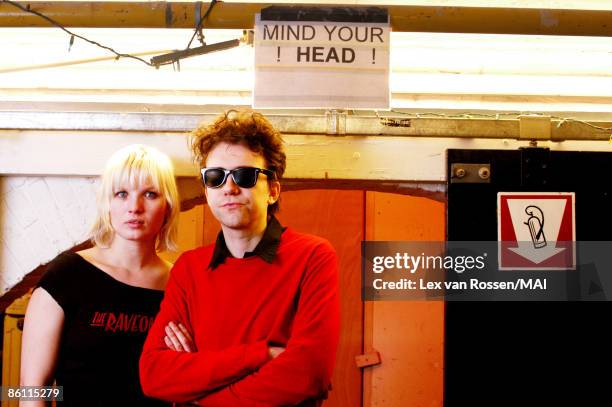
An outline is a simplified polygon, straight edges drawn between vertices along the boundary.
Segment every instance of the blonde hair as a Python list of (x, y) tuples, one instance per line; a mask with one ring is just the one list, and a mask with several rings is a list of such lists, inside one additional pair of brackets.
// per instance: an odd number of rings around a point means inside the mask
[(167, 213), (163, 224), (157, 236), (156, 247), (157, 251), (170, 250), (177, 250), (176, 239), (180, 206), (172, 163), (167, 155), (152, 147), (139, 144), (132, 144), (117, 151), (108, 160), (104, 171), (101, 177), (101, 183), (97, 196), (97, 211), (96, 218), (90, 231), (91, 241), (96, 245), (102, 247), (108, 247), (113, 240), (115, 231), (112, 226), (110, 216), (110, 203), (115, 191), (120, 188), (121, 184), (127, 183), (132, 186), (151, 182), (165, 199), (167, 203)]

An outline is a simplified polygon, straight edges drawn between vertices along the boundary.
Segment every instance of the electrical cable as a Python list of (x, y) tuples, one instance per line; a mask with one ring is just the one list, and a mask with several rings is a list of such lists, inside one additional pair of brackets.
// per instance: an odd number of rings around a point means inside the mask
[(203, 21), (207, 19), (210, 13), (218, 1), (219, 0), (212, 0), (207, 10), (203, 16), (201, 17), (187, 46), (185, 49), (189, 49), (192, 43), (192, 42), (197, 34), (202, 28)]
[[(70, 35), (70, 44), (69, 49), (71, 48), (74, 42), (74, 38), (78, 38), (86, 42), (111, 52), (116, 56), (116, 59), (123, 58), (130, 58), (142, 62), (148, 66), (157, 68), (161, 65), (173, 64), (177, 69), (178, 64), (178, 60), (164, 63), (152, 63), (134, 55), (125, 53), (121, 53), (110, 47), (84, 37), (71, 31), (55, 20), (38, 11), (32, 10), (29, 6), (25, 7), (18, 3), (11, 0), (0, 0), (0, 1), (11, 5), (23, 11), (37, 16), (41, 18)], [(193, 40), (203, 27), (203, 23), (208, 17), (214, 7), (218, 2), (218, 0), (212, 0), (206, 12), (200, 19), (188, 44), (184, 51), (189, 51)]]
[(23, 11), (33, 14), (45, 20), (54, 26), (62, 30), (71, 36), (71, 45), (75, 37), (106, 50), (107, 50), (116, 55), (116, 59), (122, 58), (129, 58), (137, 60), (149, 66), (154, 66), (154, 65), (143, 59), (133, 55), (118, 52), (112, 48), (101, 44), (95, 41), (88, 39), (69, 30), (53, 19), (39, 12), (23, 6), (11, 0), (0, 0), (2, 2), (4, 2), (22, 10)]

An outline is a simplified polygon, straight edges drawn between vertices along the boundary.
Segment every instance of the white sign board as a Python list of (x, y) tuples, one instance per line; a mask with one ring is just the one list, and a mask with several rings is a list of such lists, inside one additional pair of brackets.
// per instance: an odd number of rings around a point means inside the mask
[(255, 37), (255, 74), (253, 104), (254, 108), (341, 108), (388, 109), (390, 101), (389, 86), (389, 50), (390, 28), (388, 17), (386, 22), (284, 21), (262, 20), (260, 13), (256, 18)]

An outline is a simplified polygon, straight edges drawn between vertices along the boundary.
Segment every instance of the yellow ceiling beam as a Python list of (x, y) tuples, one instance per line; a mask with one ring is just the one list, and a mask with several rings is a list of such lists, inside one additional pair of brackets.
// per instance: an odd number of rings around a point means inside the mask
[[(393, 31), (471, 33), (494, 34), (574, 35), (579, 36), (612, 36), (612, 10), (586, 10), (539, 8), (461, 7), (435, 6), (391, 5), (385, 6), (389, 10)], [(128, 28), (194, 28), (196, 21), (196, 4), (181, 2), (72, 2), (18, 2), (23, 6), (42, 13), (67, 27)], [(254, 17), (262, 8), (270, 6), (297, 6), (292, 3), (227, 3), (219, 2), (215, 6), (205, 24), (205, 28), (228, 29), (247, 29), (254, 27)], [(0, 2), (0, 27), (46, 27), (51, 24), (41, 18), (5, 2)], [(201, 14), (206, 11), (209, 3), (202, 3)], [(333, 7), (321, 4), (316, 7)], [(351, 7), (350, 4), (335, 7)]]

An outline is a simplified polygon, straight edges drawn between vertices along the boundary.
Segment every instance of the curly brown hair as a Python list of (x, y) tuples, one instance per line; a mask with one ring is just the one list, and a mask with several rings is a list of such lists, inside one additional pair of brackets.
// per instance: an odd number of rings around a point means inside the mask
[[(234, 144), (242, 144), (248, 147), (254, 153), (261, 154), (265, 161), (266, 168), (274, 172), (276, 180), (281, 181), (286, 167), (286, 157), (280, 132), (276, 130), (268, 120), (260, 113), (245, 109), (232, 109), (223, 113), (210, 124), (206, 125), (201, 125), (192, 132), (190, 145), (196, 164), (202, 168), (206, 166), (206, 161), (209, 153), (218, 143), (223, 142)], [(279, 205), (278, 201), (268, 207), (268, 213), (272, 214), (278, 211)]]

